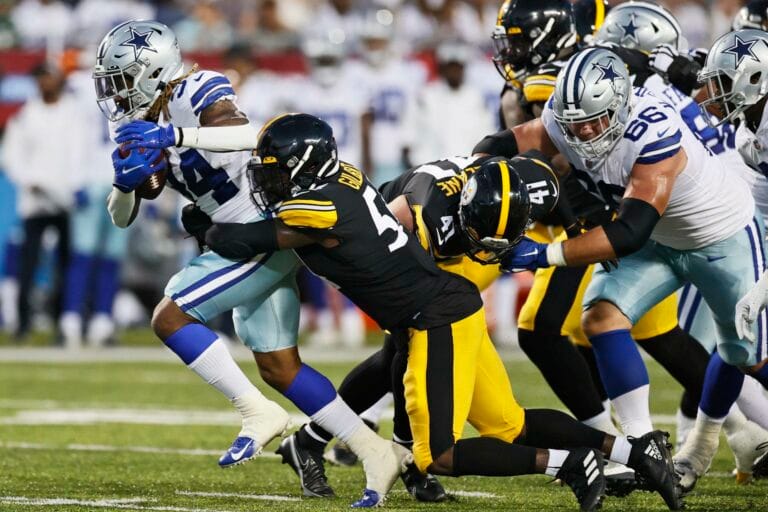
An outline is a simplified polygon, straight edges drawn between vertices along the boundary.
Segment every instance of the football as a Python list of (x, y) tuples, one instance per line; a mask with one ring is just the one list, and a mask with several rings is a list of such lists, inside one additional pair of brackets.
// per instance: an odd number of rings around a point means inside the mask
[[(143, 199), (152, 200), (158, 197), (165, 185), (167, 177), (167, 166), (166, 169), (153, 173), (140, 185), (135, 190), (136, 196)], [(119, 154), (123, 158), (127, 157), (130, 151), (124, 149), (121, 145)], [(167, 159), (167, 156), (163, 150), (159, 157), (153, 164), (157, 163), (163, 159)], [(146, 148), (140, 148), (136, 149), (141, 153), (145, 152)]]

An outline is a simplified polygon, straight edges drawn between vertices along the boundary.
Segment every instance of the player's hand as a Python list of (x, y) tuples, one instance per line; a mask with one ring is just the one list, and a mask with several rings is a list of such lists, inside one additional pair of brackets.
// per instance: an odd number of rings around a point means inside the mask
[(116, 131), (117, 135), (115, 141), (119, 144), (125, 144), (125, 149), (143, 148), (164, 149), (176, 145), (177, 141), (176, 130), (172, 124), (162, 127), (155, 123), (141, 120), (136, 120), (122, 126), (118, 127)]
[(121, 156), (121, 148), (116, 148), (112, 154), (112, 159), (114, 171), (114, 178), (113, 185), (123, 192), (127, 193), (133, 191), (147, 179), (152, 174), (166, 168), (167, 164), (165, 158), (160, 158), (162, 150), (158, 149), (146, 150), (142, 152), (138, 150), (130, 151), (126, 157)]
[(205, 240), (205, 233), (213, 225), (212, 220), (204, 211), (194, 204), (190, 203), (183, 207), (181, 218), (182, 225), (186, 232), (195, 238), (201, 251), (205, 249), (206, 245)]
[(708, 55), (709, 50), (706, 48), (696, 48), (688, 50), (688, 56), (693, 60), (702, 66), (704, 66)]
[(502, 272), (518, 272), (526, 270), (535, 270), (539, 268), (551, 266), (547, 258), (547, 244), (538, 243), (524, 236), (507, 255), (502, 258), (501, 265)]
[(741, 340), (745, 338), (753, 343), (757, 342), (756, 341), (754, 325), (761, 311), (768, 303), (768, 280), (764, 275), (742, 299), (740, 299), (735, 308), (735, 323), (737, 334)]
[(650, 68), (661, 76), (666, 77), (670, 66), (677, 57), (679, 57), (679, 54), (676, 48), (669, 44), (662, 44), (655, 48), (649, 55), (649, 64)]

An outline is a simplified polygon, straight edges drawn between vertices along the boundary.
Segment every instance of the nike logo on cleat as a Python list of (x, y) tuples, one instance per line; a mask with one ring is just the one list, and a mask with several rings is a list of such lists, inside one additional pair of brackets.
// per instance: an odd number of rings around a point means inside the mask
[(253, 440), (251, 440), (240, 450), (236, 452), (232, 452), (231, 455), (232, 460), (236, 462), (240, 460), (243, 456), (248, 448), (253, 444)]
[(712, 262), (720, 260), (726, 258), (726, 256), (707, 256), (707, 260), (708, 262)]

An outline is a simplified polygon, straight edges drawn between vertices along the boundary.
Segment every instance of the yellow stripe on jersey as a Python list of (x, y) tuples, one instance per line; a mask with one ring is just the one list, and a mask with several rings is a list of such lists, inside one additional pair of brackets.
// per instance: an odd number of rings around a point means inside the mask
[(294, 199), (290, 200), (287, 200), (281, 203), (281, 208), (285, 206), (301, 205), (320, 206), (333, 206), (333, 202), (329, 200), (323, 200), (301, 199)]
[(432, 252), (430, 250), (431, 245), (430, 243), (429, 234), (423, 219), (422, 205), (412, 204), (411, 208), (416, 226), (415, 233), (422, 248), (428, 252)]
[(503, 160), (499, 160), (499, 165), (501, 172), (502, 190), (501, 201), (501, 211), (498, 225), (495, 237), (500, 239), (504, 237), (509, 209), (509, 198), (510, 188), (509, 169), (506, 162)]
[(327, 205), (319, 205), (310, 203), (326, 203), (323, 201), (291, 201), (292, 204), (282, 204), (276, 216), (287, 225), (293, 227), (303, 228), (326, 229), (333, 227), (337, 222), (337, 212), (333, 203), (329, 201)]
[(523, 88), (524, 97), (529, 102), (542, 102), (547, 101), (553, 92), (556, 80), (556, 76), (552, 75), (535, 75), (527, 78), (525, 81)]

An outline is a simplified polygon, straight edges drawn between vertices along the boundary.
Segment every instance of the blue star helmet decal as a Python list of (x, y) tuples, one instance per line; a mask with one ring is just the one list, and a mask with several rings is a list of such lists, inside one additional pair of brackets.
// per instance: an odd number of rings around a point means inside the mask
[(621, 25), (624, 32), (623, 37), (622, 35), (622, 40), (628, 38), (632, 40), (636, 43), (640, 43), (635, 33), (639, 27), (635, 24), (635, 15), (631, 13), (629, 23), (626, 25)]
[(602, 74), (596, 81), (595, 84), (603, 80), (610, 80), (612, 88), (615, 90), (616, 89), (615, 84), (615, 79), (622, 79), (622, 77), (613, 67), (614, 61), (612, 58), (607, 65), (603, 65), (596, 63), (594, 64), (594, 68), (600, 70)]
[(120, 46), (129, 46), (133, 47), (135, 60), (138, 60), (143, 50), (145, 50), (157, 53), (157, 51), (150, 46), (149, 40), (154, 32), (151, 29), (144, 33), (136, 32), (133, 27), (130, 26), (131, 38), (120, 44)]
[(760, 62), (752, 50), (753, 46), (759, 41), (757, 39), (744, 41), (737, 35), (735, 35), (735, 40), (734, 45), (724, 50), (723, 53), (729, 53), (735, 56), (736, 62), (736, 68), (740, 65), (743, 59), (748, 56), (754, 60)]

